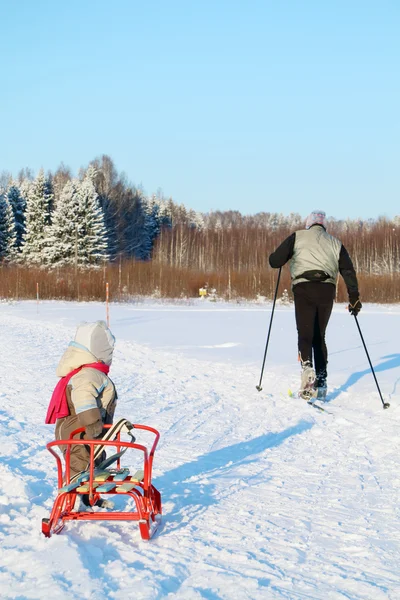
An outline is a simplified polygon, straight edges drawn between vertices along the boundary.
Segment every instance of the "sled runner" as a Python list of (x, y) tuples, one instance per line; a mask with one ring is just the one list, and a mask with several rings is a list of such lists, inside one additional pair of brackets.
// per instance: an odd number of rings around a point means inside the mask
[[(101, 520), (116, 521), (129, 520), (138, 522), (142, 539), (149, 540), (155, 532), (161, 521), (162, 510), (160, 493), (152, 484), (152, 468), (154, 455), (160, 436), (158, 430), (144, 425), (136, 424), (132, 426), (137, 431), (142, 430), (154, 434), (155, 438), (150, 450), (144, 445), (136, 443), (133, 437), (131, 442), (121, 440), (121, 430), (117, 431), (113, 440), (109, 439), (109, 432), (100, 440), (72, 439), (75, 435), (85, 431), (84, 427), (74, 430), (68, 440), (57, 440), (47, 444), (47, 448), (56, 460), (58, 472), (58, 492), (49, 518), (42, 518), (42, 533), (48, 538), (53, 533), (60, 533), (67, 521), (97, 521)], [(101, 499), (100, 493), (107, 496), (114, 494), (125, 494), (130, 496), (135, 504), (135, 511), (102, 511), (92, 512), (91, 508), (74, 510), (79, 496), (85, 494), (89, 499), (90, 506), (95, 506)], [(83, 444), (90, 450), (90, 461), (88, 470), (72, 478), (70, 476), (70, 460), (72, 447)], [(142, 452), (143, 468), (131, 474), (129, 468), (120, 468), (121, 457), (128, 449)], [(99, 465), (95, 467), (95, 461), (107, 447), (113, 453)], [(61, 453), (59, 446), (66, 446), (65, 458)], [(108, 430), (116, 426), (105, 425)], [(116, 468), (109, 467), (116, 462)]]

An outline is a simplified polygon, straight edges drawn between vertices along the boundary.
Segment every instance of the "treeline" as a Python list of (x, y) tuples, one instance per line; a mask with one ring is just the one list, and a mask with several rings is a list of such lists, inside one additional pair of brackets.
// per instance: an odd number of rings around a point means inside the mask
[[(109, 281), (112, 298), (126, 299), (134, 295), (158, 295), (164, 297), (198, 296), (198, 288), (206, 285), (217, 290), (218, 296), (231, 299), (242, 298), (272, 297), (276, 273), (268, 266), (268, 256), (287, 235), (304, 226), (304, 217), (294, 213), (287, 216), (271, 211), (249, 216), (236, 211), (197, 213), (159, 193), (147, 196), (119, 173), (108, 155), (94, 160), (74, 178), (67, 167), (61, 165), (54, 174), (41, 171), (36, 177), (26, 168), (15, 178), (4, 171), (0, 177), (0, 257), (2, 268), (0, 280), (0, 296), (8, 298), (35, 297), (36, 283), (40, 283), (41, 296), (59, 298), (104, 299), (104, 281)], [(328, 220), (328, 231), (341, 239), (351, 255), (359, 276), (362, 298), (367, 301), (386, 302), (400, 302), (400, 218), (389, 219), (381, 218), (366, 220)], [(290, 288), (289, 273), (284, 269), (282, 287)], [(340, 283), (338, 290), (338, 301), (346, 301), (345, 291)]]
[[(252, 271), (255, 275), (268, 269), (268, 255), (294, 230), (304, 228), (305, 219), (296, 214), (285, 217), (281, 215), (266, 213), (260, 213), (253, 216), (244, 216), (237, 212), (215, 213), (204, 215), (204, 229), (198, 230), (184, 227), (179, 225), (164, 231), (157, 239), (153, 253), (153, 260), (191, 269), (218, 271)], [(372, 275), (394, 274), (400, 272), (400, 216), (392, 220), (382, 218), (366, 221), (354, 220), (340, 221), (328, 218), (328, 232), (340, 239), (346, 247), (353, 260), (357, 272)]]
[(53, 268), (73, 265), (77, 268), (95, 267), (120, 257), (147, 260), (151, 259), (153, 246), (162, 228), (170, 228), (175, 221), (185, 222), (188, 227), (202, 227), (202, 216), (158, 195), (146, 196), (143, 191), (128, 183), (124, 175), (118, 173), (111, 159), (107, 156), (101, 156), (79, 172), (78, 177), (73, 177), (69, 169), (61, 165), (55, 173), (40, 171), (36, 178), (28, 169), (23, 169), (15, 180), (9, 173), (3, 173), (0, 179), (0, 260), (9, 264), (13, 263)]
[[(223, 271), (205, 272), (147, 261), (124, 260), (120, 262), (109, 262), (99, 269), (76, 270), (72, 267), (64, 267), (50, 270), (36, 267), (11, 266), (0, 269), (0, 299), (12, 300), (27, 299), (48, 299), (56, 299), (90, 301), (95, 300), (104, 301), (106, 297), (106, 284), (108, 283), (110, 300), (125, 302), (143, 296), (158, 298), (187, 299), (199, 297), (199, 288), (206, 286), (213, 293), (209, 298), (236, 301), (244, 299), (261, 302), (273, 298), (276, 282), (277, 272), (269, 268), (260, 272), (257, 277), (253, 271)], [(370, 275), (362, 273), (358, 276), (362, 302), (372, 302), (383, 303), (400, 302), (400, 274), (386, 275)], [(290, 275), (286, 266), (282, 275), (278, 298), (283, 297), (285, 288), (290, 293)], [(341, 278), (338, 279), (337, 302), (347, 302), (347, 294)]]

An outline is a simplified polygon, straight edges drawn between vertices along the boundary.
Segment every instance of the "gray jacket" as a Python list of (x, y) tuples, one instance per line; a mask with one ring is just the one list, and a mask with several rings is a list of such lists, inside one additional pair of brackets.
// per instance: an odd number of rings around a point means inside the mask
[(279, 247), (270, 255), (269, 260), (270, 266), (274, 268), (280, 268), (289, 261), (292, 280), (292, 288), (300, 283), (317, 281), (336, 285), (338, 272), (342, 275), (348, 291), (349, 299), (352, 304), (359, 299), (358, 283), (355, 271), (350, 257), (346, 249), (340, 241), (327, 233), (322, 225), (313, 225), (310, 229), (296, 231), (283, 241)]
[[(290, 269), (293, 285), (306, 281), (310, 281), (310, 277), (315, 277), (318, 281), (318, 273), (322, 272), (320, 277), (323, 282), (336, 284), (339, 268), (339, 258), (342, 244), (339, 240), (328, 234), (322, 226), (314, 226), (309, 229), (297, 231), (293, 251), (293, 255), (290, 261)], [(313, 275), (304, 276), (304, 274), (313, 274)], [(323, 274), (322, 273), (326, 273), (326, 278)]]

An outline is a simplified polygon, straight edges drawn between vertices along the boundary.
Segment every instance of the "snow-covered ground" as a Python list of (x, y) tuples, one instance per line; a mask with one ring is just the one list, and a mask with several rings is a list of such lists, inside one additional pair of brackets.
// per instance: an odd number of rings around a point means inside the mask
[(0, 393), (0, 597), (4, 599), (158, 599), (167, 597), (188, 600), (282, 599), (383, 600), (400, 598), (400, 410), (400, 350), (399, 346), (400, 306), (365, 306), (359, 319), (384, 397), (392, 406), (384, 412), (355, 323), (341, 304), (335, 307), (328, 330), (329, 364), (329, 414), (318, 412), (301, 400), (287, 397), (288, 388), (297, 389), (299, 377), (293, 308), (281, 306), (276, 311), (261, 394), (256, 391), (270, 316), (270, 306), (199, 303), (172, 305), (159, 304), (111, 305), (110, 320), (118, 342), (111, 373), (119, 393), (118, 415), (159, 428), (161, 438), (154, 466), (154, 483), (162, 493), (164, 513), (162, 528), (152, 541), (142, 542), (136, 523), (68, 523), (62, 533), (46, 540), (41, 533), (41, 519), (49, 514), (56, 488), (55, 465), (44, 444), (52, 439), (53, 427), (44, 425), (45, 413), (54, 384), (56, 364), (80, 321), (105, 318), (105, 307), (98, 303), (22, 302), (0, 305), (1, 354)]

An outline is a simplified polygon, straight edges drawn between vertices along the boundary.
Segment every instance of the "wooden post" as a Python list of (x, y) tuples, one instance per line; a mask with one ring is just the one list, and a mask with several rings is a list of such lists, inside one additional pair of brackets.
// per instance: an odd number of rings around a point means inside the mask
[(119, 281), (118, 288), (119, 296), (119, 300), (121, 300), (121, 296), (122, 280), (122, 253), (120, 253), (119, 256)]
[(109, 328), (109, 284), (107, 281), (106, 286), (106, 319), (107, 325)]
[(37, 305), (37, 314), (39, 311), (39, 284), (37, 281), (36, 285), (36, 289)]

